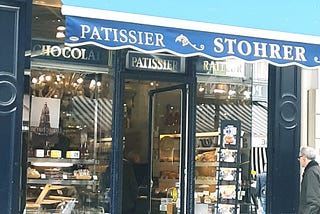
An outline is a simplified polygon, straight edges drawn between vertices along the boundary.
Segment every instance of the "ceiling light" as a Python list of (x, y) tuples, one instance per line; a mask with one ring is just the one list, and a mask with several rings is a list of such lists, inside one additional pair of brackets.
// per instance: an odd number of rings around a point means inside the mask
[(200, 91), (198, 92), (202, 92), (206, 89), (204, 87), (200, 86), (198, 90)]
[(246, 99), (249, 99), (251, 95), (251, 92), (247, 91), (244, 91), (243, 93)]
[(221, 89), (214, 89), (214, 93), (222, 94), (225, 93), (225, 90)]
[(66, 27), (61, 25), (57, 27), (57, 30), (60, 31), (65, 31), (66, 28), (64, 28)]
[(224, 84), (217, 84), (215, 87), (214, 91), (213, 89), (214, 93), (222, 94), (227, 92), (228, 90), (228, 86)]
[(236, 91), (232, 90), (229, 90), (228, 94), (231, 96), (236, 94)]
[(47, 81), (51, 81), (52, 77), (50, 75), (46, 75), (48, 76), (45, 76), (45, 80)]
[(56, 34), (56, 38), (65, 38), (65, 34), (62, 32), (57, 32)]
[(83, 78), (79, 77), (81, 78), (77, 79), (77, 83), (79, 84), (83, 83), (84, 79), (83, 81)]

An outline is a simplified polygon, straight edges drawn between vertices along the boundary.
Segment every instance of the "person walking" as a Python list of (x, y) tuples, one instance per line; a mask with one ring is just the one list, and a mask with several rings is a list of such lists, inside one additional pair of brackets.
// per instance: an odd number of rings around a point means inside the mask
[(315, 161), (316, 157), (316, 152), (314, 148), (310, 147), (304, 147), (304, 146), (300, 148), (299, 160), (300, 166), (305, 169), (302, 176), (300, 196), (299, 210), (298, 214), (320, 214), (320, 168), (319, 163)]
[(267, 176), (266, 169), (266, 165), (264, 166), (264, 170), (262, 173), (258, 174), (257, 178), (256, 187), (256, 195), (258, 198), (258, 213), (265, 214), (266, 214), (266, 182)]

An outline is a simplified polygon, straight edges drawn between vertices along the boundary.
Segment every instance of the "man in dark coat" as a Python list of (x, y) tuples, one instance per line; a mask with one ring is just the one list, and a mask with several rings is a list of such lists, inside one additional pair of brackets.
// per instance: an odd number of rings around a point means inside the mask
[(315, 161), (316, 155), (316, 150), (310, 147), (301, 147), (300, 152), (299, 158), (300, 164), (304, 169), (302, 178), (301, 189), (299, 209), (299, 214), (320, 214), (320, 169), (319, 164)]
[[(132, 165), (127, 159), (123, 159), (123, 179), (122, 186), (123, 184), (122, 201), (122, 214), (133, 214), (135, 213), (136, 203), (138, 195), (138, 186), (134, 170)], [(105, 172), (102, 179), (101, 188), (102, 193), (104, 193), (106, 189), (110, 186), (110, 168), (108, 167)], [(107, 212), (109, 208), (107, 204), (103, 204), (104, 208), (105, 208)]]

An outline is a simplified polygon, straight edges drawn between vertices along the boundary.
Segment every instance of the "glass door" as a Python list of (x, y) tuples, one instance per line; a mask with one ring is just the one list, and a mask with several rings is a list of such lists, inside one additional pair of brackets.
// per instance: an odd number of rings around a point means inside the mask
[(184, 204), (184, 197), (182, 197), (185, 183), (184, 183), (186, 140), (186, 114), (187, 98), (186, 100), (187, 89), (185, 84), (177, 85), (171, 84), (171, 86), (163, 87), (149, 91), (150, 98), (149, 101), (149, 159), (152, 164), (150, 175), (151, 181), (150, 196), (149, 200), (151, 205), (151, 213), (160, 213), (164, 212), (171, 213), (184, 213), (181, 204)]
[[(183, 214), (183, 209), (181, 205), (184, 203), (184, 197), (180, 197), (184, 194), (186, 138), (186, 120), (187, 92), (186, 84), (182, 84), (169, 82), (159, 82), (143, 80), (125, 79), (125, 86), (123, 103), (124, 111), (123, 131), (124, 147), (123, 151), (122, 202), (122, 213), (137, 213), (141, 214), (158, 213), (165, 211), (168, 213), (177, 211)], [(134, 205), (134, 209), (129, 212), (129, 207)]]

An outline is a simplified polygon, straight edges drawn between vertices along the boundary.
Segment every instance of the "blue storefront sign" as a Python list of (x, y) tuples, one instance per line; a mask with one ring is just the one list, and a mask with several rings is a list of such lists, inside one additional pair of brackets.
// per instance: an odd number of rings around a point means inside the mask
[(297, 42), (260, 38), (219, 33), (215, 33), (213, 29), (208, 29), (208, 32), (168, 27), (134, 23), (112, 20), (97, 19), (73, 16), (66, 16), (66, 44), (72, 46), (76, 46), (92, 44), (108, 49), (114, 50), (126, 48), (130, 48), (147, 53), (168, 52), (182, 57), (199, 56), (207, 57), (213, 59), (223, 59), (233, 57), (247, 61), (267, 61), (273, 64), (282, 66), (289, 65), (300, 65), (304, 67), (315, 67), (320, 65), (320, 45)]

